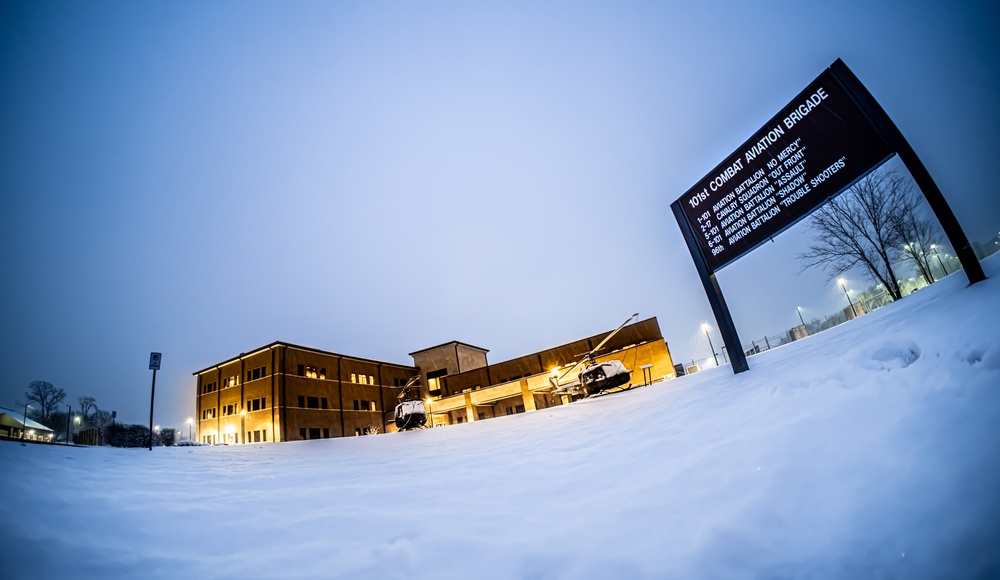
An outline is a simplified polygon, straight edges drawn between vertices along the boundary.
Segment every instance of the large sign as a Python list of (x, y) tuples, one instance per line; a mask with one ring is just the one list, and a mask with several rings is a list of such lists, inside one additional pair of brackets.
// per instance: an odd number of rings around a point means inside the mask
[(851, 185), (892, 154), (891, 148), (828, 69), (737, 150), (674, 203), (679, 206), (695, 234), (699, 248), (711, 270), (716, 271), (797, 222), (826, 201)]
[(898, 154), (925, 197), (961, 261), (971, 285), (986, 277), (965, 235), (945, 199), (915, 152), (876, 100), (848, 67), (838, 59), (778, 114), (730, 156), (670, 206), (701, 279), (730, 357), (734, 374), (748, 370), (747, 358), (714, 272), (798, 221), (878, 166), (892, 154)]

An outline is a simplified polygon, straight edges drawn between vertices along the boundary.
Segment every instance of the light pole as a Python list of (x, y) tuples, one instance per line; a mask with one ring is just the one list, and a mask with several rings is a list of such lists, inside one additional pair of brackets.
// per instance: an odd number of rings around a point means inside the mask
[(71, 426), (72, 409), (71, 405), (67, 404), (68, 408), (67, 421), (67, 429), (66, 444), (68, 445), (70, 444)]
[(931, 244), (931, 248), (945, 276), (947, 276), (948, 272), (940, 258), (936, 249), (937, 248), (936, 244)]
[(800, 319), (800, 321), (803, 327), (805, 326), (805, 323), (801, 313), (801, 307), (797, 306), (796, 310)]
[(709, 332), (711, 328), (707, 323), (703, 323), (702, 329), (705, 333), (706, 337), (708, 340), (715, 362), (716, 366), (718, 366), (718, 361), (716, 352), (714, 351), (714, 347), (711, 340)]
[(854, 316), (858, 316), (854, 305), (849, 295), (848, 291), (846, 287), (846, 280), (843, 278), (839, 278), (838, 281), (842, 287), (844, 291), (848, 301), (850, 307)]
[(27, 423), (27, 411), (31, 404), (26, 403), (25, 406), (22, 425), (21, 436), (22, 442), (25, 438), (25, 432), (27, 429), (26, 421)]
[(189, 429), (189, 440), (192, 440), (192, 432), (193, 418), (188, 417), (187, 422)]

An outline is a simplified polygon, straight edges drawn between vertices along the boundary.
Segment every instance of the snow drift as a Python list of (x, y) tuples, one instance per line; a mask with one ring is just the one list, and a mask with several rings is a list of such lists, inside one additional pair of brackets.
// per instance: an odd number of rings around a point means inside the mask
[(750, 358), (751, 371), (734, 377), (727, 366), (650, 387), (525, 414), (431, 430), (357, 438), (239, 446), (135, 450), (41, 446), (0, 441), (2, 516), (0, 543), (5, 577), (440, 578), (1000, 577), (1000, 471), (996, 459), (1000, 445), (1000, 261), (984, 261), (989, 280), (969, 287), (961, 272), (849, 324)]

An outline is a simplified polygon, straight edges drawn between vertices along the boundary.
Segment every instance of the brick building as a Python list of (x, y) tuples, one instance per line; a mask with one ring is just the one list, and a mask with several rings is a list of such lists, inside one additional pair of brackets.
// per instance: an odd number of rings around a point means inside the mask
[[(550, 374), (562, 372), (604, 339), (611, 331), (496, 364), (489, 364), (486, 349), (455, 341), (411, 353), (413, 366), (349, 356), (277, 341), (195, 373), (198, 439), (205, 443), (248, 443), (341, 437), (394, 431), (393, 413), (402, 385), (419, 372), (422, 380), (420, 393), (436, 426), (479, 420), (569, 403), (571, 396), (551, 394)], [(674, 364), (655, 317), (623, 327), (603, 348), (597, 362), (617, 359), (633, 372), (631, 384), (644, 384), (674, 378)]]

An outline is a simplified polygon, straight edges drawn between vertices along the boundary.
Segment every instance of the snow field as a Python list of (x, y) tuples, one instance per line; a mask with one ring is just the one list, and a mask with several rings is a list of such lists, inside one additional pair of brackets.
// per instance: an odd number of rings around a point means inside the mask
[(734, 377), (728, 365), (657, 385), (526, 414), (432, 430), (368, 437), (258, 445), (138, 450), (51, 447), (0, 442), (1, 553), (6, 577), (414, 578), (712, 578), (981, 577), (1000, 575), (1000, 469), (995, 462), (1000, 442), (1000, 261), (983, 262), (990, 280), (970, 287), (959, 272), (901, 301), (819, 335), (750, 358), (751, 371)]

